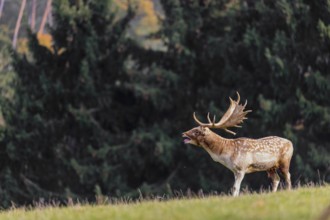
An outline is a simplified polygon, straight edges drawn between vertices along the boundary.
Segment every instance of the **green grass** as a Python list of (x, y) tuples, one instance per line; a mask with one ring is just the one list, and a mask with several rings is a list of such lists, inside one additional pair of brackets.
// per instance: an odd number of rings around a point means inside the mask
[(0, 219), (36, 220), (40, 219), (63, 220), (61, 219), (71, 220), (118, 219), (148, 219), (152, 220), (159, 219), (167, 219), (171, 220), (180, 219), (253, 219), (288, 219), (292, 220), (297, 219), (316, 219), (330, 203), (330, 186), (314, 187), (302, 188), (290, 191), (281, 191), (276, 193), (250, 194), (244, 195), (234, 198), (227, 196), (214, 196), (206, 198), (196, 199), (181, 199), (162, 202), (154, 201), (147, 201), (139, 203), (129, 204), (105, 205), (77, 205), (69, 207), (54, 207), (38, 208), (33, 210), (15, 209), (8, 211), (4, 211), (0, 213)]

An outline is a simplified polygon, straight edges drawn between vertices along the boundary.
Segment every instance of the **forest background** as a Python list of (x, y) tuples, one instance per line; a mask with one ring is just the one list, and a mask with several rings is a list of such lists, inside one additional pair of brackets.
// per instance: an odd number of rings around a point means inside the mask
[[(237, 136), (256, 138), (272, 135), (288, 138), (293, 142), (295, 150), (291, 170), (294, 185), (310, 182), (330, 182), (330, 68), (330, 1), (282, 0), (276, 1), (252, 0), (132, 0), (127, 2), (122, 0), (57, 0), (52, 2), (45, 28), (40, 28), (47, 2), (39, 0), (27, 1), (16, 45), (12, 43), (19, 11), (24, 1), (16, 0), (6, 1), (0, 0), (0, 194), (2, 207), (9, 207), (13, 202), (17, 204), (30, 204), (34, 201), (65, 201), (69, 198), (94, 201), (98, 196), (131, 197), (158, 195), (172, 196), (181, 193), (215, 193), (228, 192), (234, 180), (231, 172), (221, 165), (214, 163), (204, 150), (182, 143), (181, 133), (195, 126), (192, 115), (195, 110), (202, 119), (208, 111), (219, 116), (224, 113), (229, 103), (228, 96), (234, 97), (237, 90), (248, 102), (247, 109), (253, 109), (241, 129), (236, 129)], [(265, 173), (249, 174), (242, 184), (252, 191), (268, 187), (269, 181)], [(32, 20), (33, 2), (36, 3), (36, 17)], [(232, 134), (216, 131), (224, 137), (233, 138)]]

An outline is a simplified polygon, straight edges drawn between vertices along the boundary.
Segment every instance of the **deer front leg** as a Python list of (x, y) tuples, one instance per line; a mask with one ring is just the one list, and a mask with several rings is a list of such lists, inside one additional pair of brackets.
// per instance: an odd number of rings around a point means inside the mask
[(233, 188), (233, 196), (235, 197), (239, 195), (240, 187), (240, 186), (245, 174), (245, 173), (240, 171), (238, 172), (234, 172), (235, 178), (235, 182)]

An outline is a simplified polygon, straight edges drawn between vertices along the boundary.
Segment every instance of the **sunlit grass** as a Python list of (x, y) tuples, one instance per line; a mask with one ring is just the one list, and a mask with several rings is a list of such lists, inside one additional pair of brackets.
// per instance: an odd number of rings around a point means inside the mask
[(166, 201), (149, 201), (127, 204), (123, 203), (114, 205), (76, 205), (69, 207), (55, 207), (37, 208), (32, 210), (16, 209), (0, 213), (0, 219), (18, 219), (22, 220), (49, 219), (56, 220), (65, 219), (69, 220), (100, 219), (170, 219), (260, 219), (316, 219), (321, 213), (330, 203), (330, 186), (322, 187), (307, 187), (289, 191), (282, 191), (275, 193), (249, 194), (244, 195), (234, 198), (227, 196), (214, 196), (205, 198), (185, 199), (177, 199)]

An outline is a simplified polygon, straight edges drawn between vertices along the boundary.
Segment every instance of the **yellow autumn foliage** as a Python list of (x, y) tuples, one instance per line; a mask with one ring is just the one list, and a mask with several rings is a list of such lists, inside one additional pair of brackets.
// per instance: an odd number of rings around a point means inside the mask
[(158, 21), (154, 8), (154, 2), (151, 0), (141, 0), (139, 3), (139, 9), (138, 13), (143, 16), (140, 22), (140, 28), (144, 29), (144, 31), (151, 32), (157, 31), (158, 29)]
[(18, 53), (24, 54), (25, 52), (25, 54), (29, 51), (28, 46), (28, 39), (26, 38), (19, 38), (17, 42), (17, 49)]
[(39, 44), (47, 48), (52, 51), (53, 51), (52, 46), (52, 36), (50, 34), (38, 33), (37, 36), (37, 38), (39, 42)]
[[(131, 3), (137, 5), (137, 13), (136, 17), (139, 18), (138, 24), (137, 25), (134, 29), (137, 34), (140, 35), (144, 35), (152, 33), (158, 30), (159, 29), (158, 20), (156, 12), (154, 8), (154, 1), (152, 0), (131, 0)], [(117, 5), (119, 9), (124, 10), (126, 10), (128, 6), (128, 1), (126, 0), (115, 0), (115, 4)]]
[[(39, 42), (39, 44), (47, 48), (51, 51), (53, 52), (52, 45), (52, 37), (50, 34), (46, 34), (38, 33), (37, 36), (37, 38)], [(25, 38), (20, 38), (18, 39), (17, 50), (18, 52), (23, 54), (24, 53), (28, 53), (29, 49), (28, 48), (28, 39), (24, 37)]]
[[(40, 45), (45, 47), (53, 53), (54, 53), (54, 50), (52, 46), (52, 40), (53, 40), (51, 35), (47, 33), (38, 33), (37, 36), (38, 41)], [(23, 54), (23, 53), (27, 54), (29, 52), (28, 43), (28, 39), (26, 38), (20, 38), (18, 41), (17, 50), (18, 52)], [(62, 54), (65, 50), (65, 48), (60, 48), (57, 54)]]

